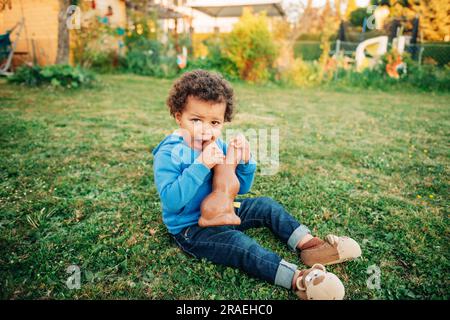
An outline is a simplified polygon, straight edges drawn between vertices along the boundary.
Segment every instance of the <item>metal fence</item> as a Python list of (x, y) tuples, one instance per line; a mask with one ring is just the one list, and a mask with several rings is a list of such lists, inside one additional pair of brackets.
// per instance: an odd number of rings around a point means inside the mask
[[(405, 45), (405, 51), (410, 53), (412, 58), (420, 64), (425, 63), (430, 64), (434, 64), (440, 67), (450, 64), (450, 42), (444, 42), (440, 43), (420, 43), (412, 45)], [(295, 46), (295, 53), (296, 57), (301, 57), (305, 60), (318, 60), (322, 53), (322, 49), (319, 41), (298, 41)], [(331, 50), (330, 54), (334, 54), (338, 50), (342, 52), (347, 56), (354, 57), (356, 49), (360, 42), (333, 41), (331, 44)], [(388, 50), (393, 46), (389, 43)]]

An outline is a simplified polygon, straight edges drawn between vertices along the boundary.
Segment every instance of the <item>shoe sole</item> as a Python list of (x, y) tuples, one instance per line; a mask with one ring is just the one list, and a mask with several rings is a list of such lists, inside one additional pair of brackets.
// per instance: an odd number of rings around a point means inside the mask
[(327, 266), (341, 263), (351, 261), (356, 259), (359, 257), (354, 257), (356, 258), (345, 258), (336, 260), (326, 263), (321, 263), (325, 266)]

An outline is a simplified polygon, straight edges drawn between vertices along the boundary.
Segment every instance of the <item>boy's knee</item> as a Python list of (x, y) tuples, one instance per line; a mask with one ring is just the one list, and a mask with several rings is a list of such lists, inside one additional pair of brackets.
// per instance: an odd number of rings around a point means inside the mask
[(281, 209), (283, 208), (281, 204), (272, 198), (268, 197), (261, 197), (260, 200), (261, 205), (272, 208), (277, 209)]

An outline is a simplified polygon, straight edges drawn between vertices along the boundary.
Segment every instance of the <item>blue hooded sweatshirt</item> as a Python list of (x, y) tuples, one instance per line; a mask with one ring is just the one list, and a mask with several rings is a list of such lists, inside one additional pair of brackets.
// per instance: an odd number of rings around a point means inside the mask
[[(175, 133), (172, 133), (164, 138), (152, 152), (154, 159), (153, 170), (154, 168), (154, 180), (162, 203), (163, 221), (171, 234), (177, 234), (184, 228), (188, 226), (197, 224), (200, 214), (200, 206), (203, 199), (212, 192), (212, 172), (208, 167), (203, 164), (198, 162), (197, 159), (201, 152), (188, 146), (183, 137)], [(240, 188), (238, 194), (244, 194), (248, 192), (252, 185), (256, 168), (256, 162), (252, 157), (246, 165), (242, 162), (236, 167), (236, 174), (240, 183)], [(222, 150), (226, 155), (227, 146), (221, 139), (217, 139), (216, 143)]]

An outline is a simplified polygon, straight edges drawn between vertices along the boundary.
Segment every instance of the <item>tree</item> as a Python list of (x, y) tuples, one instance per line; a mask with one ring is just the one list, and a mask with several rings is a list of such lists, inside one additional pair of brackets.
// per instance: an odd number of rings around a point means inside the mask
[(412, 4), (414, 11), (419, 14), (420, 22), (420, 29), (424, 39), (432, 41), (444, 41), (450, 34), (450, 2), (447, 0), (422, 0)]
[[(333, 17), (332, 11), (333, 12), (331, 7), (330, 0), (326, 0), (326, 2), (324, 8), (322, 12), (322, 21), (326, 21), (328, 19)], [(324, 23), (325, 22), (322, 22), (322, 26)]]
[(347, 3), (347, 5), (345, 15), (346, 20), (349, 20), (351, 16), (351, 13), (355, 11), (358, 7), (357, 8), (356, 1), (354, 0), (348, 0)]
[(328, 29), (330, 28), (335, 31), (337, 30), (339, 20), (331, 7), (330, 1), (328, 0), (322, 9), (313, 7), (313, 0), (307, 0), (306, 2), (298, 0), (292, 0), (290, 1), (285, 1), (290, 5), (286, 7), (286, 3), (284, 8), (288, 15), (288, 18), (293, 17), (293, 18), (281, 25), (283, 31), (278, 33), (283, 35), (279, 37), (276, 36), (279, 48), (279, 56), (276, 62), (279, 71), (283, 71), (293, 64), (295, 59), (294, 54), (294, 46), (301, 35), (323, 33), (326, 28), (326, 34), (330, 35)]
[(367, 8), (359, 8), (350, 13), (351, 14), (349, 20), (352, 25), (356, 27), (362, 27), (364, 22), (364, 19), (369, 18), (370, 14), (370, 13), (367, 12)]
[(294, 16), (295, 20), (293, 21), (289, 21), (286, 32), (283, 33), (283, 38), (279, 39), (281, 50), (281, 55), (284, 59), (279, 59), (282, 65), (288, 65), (294, 60), (294, 46), (297, 40), (301, 35), (309, 33), (316, 33), (319, 29), (321, 15), (319, 10), (313, 7), (313, 0), (307, 0), (306, 5), (301, 1), (297, 1), (291, 2), (295, 4), (292, 8), (284, 8), (288, 11), (297, 11)]
[(321, 17), (321, 45), (322, 53), (319, 59), (319, 63), (321, 67), (319, 74), (319, 81), (322, 81), (326, 75), (326, 67), (330, 60), (329, 54), (331, 49), (330, 43), (330, 39), (331, 35), (337, 31), (338, 22), (333, 14), (329, 0), (327, 0), (323, 9)]
[(334, 1), (335, 7), (336, 18), (339, 20), (341, 20), (342, 16), (341, 18), (341, 7), (342, 1), (340, 0), (336, 0)]
[(67, 64), (69, 61), (69, 31), (67, 27), (67, 10), (71, 4), (71, 0), (59, 0), (59, 7), (60, 7), (58, 19), (58, 38), (57, 51), (56, 64)]
[(372, 0), (371, 3), (377, 5), (385, 5), (390, 6), (391, 16), (403, 19), (401, 20), (411, 21), (416, 16), (418, 16), (420, 20), (420, 31), (424, 40), (435, 41), (443, 41), (450, 36), (450, 1), (446, 0)]

